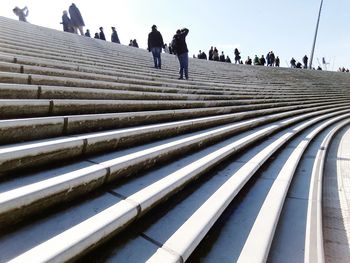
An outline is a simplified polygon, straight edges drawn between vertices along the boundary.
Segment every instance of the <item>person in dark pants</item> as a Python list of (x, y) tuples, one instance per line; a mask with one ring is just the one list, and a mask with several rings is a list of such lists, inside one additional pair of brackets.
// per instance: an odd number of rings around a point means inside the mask
[(304, 68), (307, 69), (308, 59), (307, 55), (306, 54), (303, 58)]
[(106, 41), (105, 35), (103, 31), (103, 27), (100, 27), (99, 30), (100, 30), (99, 35), (99, 39)]
[(74, 28), (74, 33), (77, 33), (78, 29), (79, 30), (81, 35), (84, 35), (83, 28), (85, 25), (84, 21), (79, 10), (73, 2), (69, 8), (69, 12), (73, 28)]
[(26, 22), (27, 22), (26, 17), (28, 16), (29, 12), (28, 8), (27, 7), (26, 5), (23, 9), (22, 7), (22, 9), (16, 6), (13, 10), (14, 14), (19, 17), (19, 21)]
[(120, 41), (116, 30), (115, 27), (111, 27), (112, 30), (111, 41), (112, 42), (120, 44)]
[(176, 45), (177, 49), (176, 51), (179, 61), (180, 65), (180, 69), (179, 74), (180, 74), (179, 79), (183, 79), (183, 74), (185, 74), (185, 77), (188, 81), (189, 76), (188, 75), (188, 50), (186, 42), (186, 36), (188, 35), (189, 31), (187, 28), (183, 28), (185, 29), (177, 30), (175, 37), (174, 35), (174, 39), (176, 39)]
[(149, 33), (148, 38), (148, 51), (152, 53), (154, 61), (154, 67), (160, 69), (161, 69), (161, 55), (162, 49), (164, 46), (163, 38), (162, 37), (161, 33), (157, 30), (157, 26), (155, 25), (152, 26), (152, 31)]
[(74, 32), (74, 31), (71, 20), (68, 16), (68, 15), (67, 11), (63, 11), (62, 20), (61, 24), (63, 25), (63, 31), (66, 32)]

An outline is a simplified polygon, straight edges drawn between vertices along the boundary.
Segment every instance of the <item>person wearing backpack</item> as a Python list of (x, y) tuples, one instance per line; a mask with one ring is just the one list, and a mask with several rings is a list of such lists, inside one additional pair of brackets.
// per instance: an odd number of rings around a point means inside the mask
[(183, 79), (183, 74), (185, 74), (185, 77), (187, 81), (189, 77), (188, 74), (188, 50), (186, 42), (186, 37), (189, 31), (186, 27), (182, 29), (177, 30), (176, 34), (173, 39), (175, 40), (176, 45), (176, 53), (178, 57), (180, 65), (180, 69), (179, 74), (180, 74), (179, 79)]
[(163, 39), (161, 33), (157, 30), (157, 26), (155, 25), (152, 26), (152, 31), (149, 33), (148, 38), (148, 51), (152, 53), (154, 61), (154, 67), (160, 69), (161, 69), (161, 56), (162, 48), (164, 48), (164, 44)]

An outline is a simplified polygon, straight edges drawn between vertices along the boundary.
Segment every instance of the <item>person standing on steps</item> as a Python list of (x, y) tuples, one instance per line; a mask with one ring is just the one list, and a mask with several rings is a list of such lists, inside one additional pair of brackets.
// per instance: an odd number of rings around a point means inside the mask
[(27, 22), (26, 17), (28, 16), (29, 12), (29, 11), (27, 7), (26, 5), (23, 9), (22, 9), (16, 6), (13, 10), (14, 13), (17, 17), (18, 15), (19, 21), (26, 22)]
[(87, 29), (85, 33), (86, 38), (87, 37), (91, 37), (91, 35), (89, 29)]
[(179, 79), (183, 79), (183, 75), (185, 74), (185, 77), (187, 81), (189, 77), (188, 74), (188, 60), (189, 62), (188, 55), (188, 50), (186, 42), (186, 37), (190, 31), (186, 28), (184, 28), (182, 29), (177, 30), (176, 35), (174, 35), (174, 38), (176, 42), (176, 52), (180, 64)]
[(303, 58), (304, 68), (307, 69), (308, 65), (307, 67), (308, 62), (308, 58), (306, 54)]
[(100, 27), (99, 30), (100, 30), (99, 35), (99, 39), (106, 41), (105, 35), (103, 31), (103, 27)]
[(120, 44), (120, 41), (116, 30), (115, 27), (111, 27), (112, 30), (111, 41), (112, 42), (119, 44)]
[(84, 21), (79, 10), (73, 2), (69, 8), (69, 12), (73, 28), (74, 28), (74, 33), (78, 34), (77, 33), (79, 29), (80, 34), (83, 35), (84, 35), (83, 28), (85, 26)]
[(68, 16), (68, 12), (67, 11), (63, 11), (62, 20), (61, 24), (63, 25), (63, 31), (66, 32), (73, 32), (74, 30), (72, 25), (71, 20)]
[(155, 25), (152, 26), (152, 31), (149, 33), (148, 38), (148, 51), (152, 53), (154, 61), (154, 67), (160, 69), (161, 69), (161, 56), (162, 48), (164, 48), (164, 44), (163, 39), (161, 33), (157, 30), (157, 26)]

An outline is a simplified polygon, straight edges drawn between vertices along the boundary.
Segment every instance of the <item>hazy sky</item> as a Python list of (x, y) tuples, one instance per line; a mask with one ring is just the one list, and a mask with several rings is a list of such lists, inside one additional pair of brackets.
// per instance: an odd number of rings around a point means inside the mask
[[(165, 42), (169, 43), (177, 28), (187, 27), (190, 31), (187, 41), (191, 56), (201, 49), (207, 53), (211, 45), (233, 58), (233, 50), (236, 46), (240, 49), (243, 60), (248, 56), (265, 55), (271, 50), (280, 57), (282, 67), (293, 57), (300, 62), (305, 54), (310, 57), (320, 0), (196, 0), (101, 0), (96, 1), (86, 0), (75, 0), (74, 2), (81, 11), (87, 28), (94, 34), (100, 26), (104, 26), (107, 39), (110, 40), (111, 26), (115, 26), (122, 44), (128, 44), (130, 39), (136, 38), (141, 48), (146, 48), (147, 38), (153, 24), (157, 25), (164, 38)], [(323, 56), (329, 63), (328, 68), (336, 70), (340, 66), (350, 67), (350, 34), (349, 29), (350, 15), (350, 0), (324, 0), (323, 8), (314, 60), (314, 66), (318, 66), (317, 57), (321, 63)], [(34, 24), (62, 30), (60, 23), (63, 10), (67, 10), (72, 1), (62, 0), (0, 0), (0, 15), (10, 18), (17, 19), (12, 10), (14, 6), (23, 7), (27, 5), (30, 11), (28, 21)]]

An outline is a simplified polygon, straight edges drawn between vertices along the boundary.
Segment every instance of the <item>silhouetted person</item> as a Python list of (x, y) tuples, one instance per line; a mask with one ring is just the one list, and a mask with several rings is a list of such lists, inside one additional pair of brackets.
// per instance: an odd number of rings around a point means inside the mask
[(259, 65), (264, 66), (266, 62), (265, 57), (264, 59), (264, 55), (263, 54), (259, 60)]
[(183, 28), (176, 31), (176, 36), (175, 34), (174, 38), (176, 41), (177, 50), (176, 50), (178, 58), (180, 64), (179, 79), (183, 79), (183, 75), (185, 74), (185, 78), (187, 79), (189, 78), (188, 71), (188, 50), (186, 42), (186, 35), (187, 37), (189, 31), (187, 28)]
[(300, 68), (301, 70), (302, 66), (302, 65), (299, 61), (296, 65), (296, 68)]
[(238, 50), (236, 47), (234, 51), (235, 59), (235, 64), (239, 63), (239, 62), (241, 58), (239, 50)]
[(208, 58), (209, 60), (213, 60), (213, 51), (214, 53), (213, 47), (211, 47), (208, 53)]
[(111, 27), (112, 31), (111, 38), (111, 42), (120, 44), (120, 41), (116, 30), (115, 27)]
[(275, 64), (275, 56), (272, 50), (270, 53), (270, 62), (269, 66), (274, 66)]
[(228, 55), (225, 60), (225, 62), (230, 63), (231, 63), (231, 61)]
[(292, 56), (291, 62), (290, 60), (291, 68), (296, 68), (296, 61)]
[(168, 54), (170, 54), (170, 50), (167, 44), (164, 44), (164, 52)]
[(278, 67), (280, 66), (280, 60), (278, 56), (277, 56), (275, 60), (275, 66)]
[(129, 45), (127, 45), (132, 47), (133, 45), (133, 40), (130, 40)]
[(79, 29), (79, 31), (81, 35), (84, 35), (83, 28), (85, 25), (84, 21), (79, 10), (73, 2), (69, 8), (69, 12), (73, 28), (74, 28), (74, 33), (77, 33)]
[(322, 70), (322, 69), (319, 65), (317, 68), (317, 70), (323, 71)]
[(219, 61), (219, 53), (216, 47), (215, 46), (213, 53), (213, 61)]
[(271, 62), (270, 57), (270, 52), (268, 52), (268, 54), (266, 56), (266, 60), (267, 66), (270, 66)]
[(132, 41), (133, 47), (139, 48), (138, 44), (136, 39), (135, 39)]
[(23, 9), (22, 9), (16, 6), (13, 10), (14, 13), (17, 17), (18, 15), (19, 21), (27, 22), (26, 17), (28, 16), (29, 12), (28, 8), (27, 7), (26, 5)]
[(87, 37), (91, 37), (91, 35), (89, 29), (87, 29), (85, 33), (86, 38)]
[(61, 24), (63, 25), (63, 31), (66, 32), (74, 32), (74, 31), (71, 20), (68, 16), (68, 12), (67, 11), (63, 11), (62, 20)]
[(254, 65), (260, 65), (260, 61), (257, 55), (255, 55), (254, 61)]
[(99, 30), (100, 30), (99, 35), (99, 39), (106, 41), (105, 35), (103, 31), (103, 27), (100, 27)]
[(203, 50), (201, 54), (201, 59), (207, 60), (207, 56), (205, 52)]
[(154, 62), (154, 67), (157, 68), (161, 69), (161, 55), (162, 49), (164, 46), (163, 38), (162, 37), (161, 33), (157, 30), (157, 26), (155, 25), (154, 25), (150, 28), (153, 30), (149, 33), (148, 38), (148, 49), (150, 53), (151, 51), (153, 56)]
[(248, 56), (247, 60), (245, 62), (246, 65), (252, 65), (252, 59)]
[(225, 62), (225, 56), (223, 50), (222, 53), (219, 58), (220, 62)]
[(169, 54), (174, 54), (174, 52), (172, 48), (172, 43), (170, 42), (168, 46), (169, 52)]
[(97, 33), (95, 33), (94, 37), (95, 39), (99, 39), (99, 34)]
[(307, 67), (308, 61), (308, 57), (306, 55), (303, 57), (303, 62), (305, 70)]

